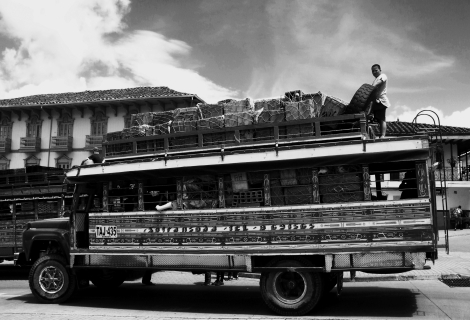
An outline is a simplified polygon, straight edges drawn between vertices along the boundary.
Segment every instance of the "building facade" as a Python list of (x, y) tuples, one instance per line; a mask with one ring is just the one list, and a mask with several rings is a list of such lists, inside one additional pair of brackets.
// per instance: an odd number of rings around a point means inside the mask
[(0, 170), (22, 168), (35, 165), (47, 167), (56, 167), (66, 169), (79, 164), (91, 154), (91, 150), (95, 147), (101, 148), (104, 137), (107, 132), (119, 131), (130, 126), (131, 114), (145, 112), (159, 112), (194, 106), (198, 103), (203, 102), (197, 95), (178, 92), (165, 87), (140, 87), (138, 88), (38, 95), (4, 100), (0, 100)]

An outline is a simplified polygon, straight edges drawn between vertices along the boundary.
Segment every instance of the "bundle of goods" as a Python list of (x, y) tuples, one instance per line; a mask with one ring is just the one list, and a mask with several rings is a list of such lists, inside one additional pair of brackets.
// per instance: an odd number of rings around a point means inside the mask
[(218, 198), (217, 183), (214, 177), (210, 175), (206, 175), (208, 176), (185, 177), (183, 184), (183, 209), (192, 209), (215, 208), (218, 206)]
[(321, 117), (331, 117), (338, 116), (344, 114), (347, 108), (348, 104), (344, 101), (338, 98), (336, 98), (332, 96), (325, 96), (325, 100), (323, 106), (321, 110)]
[(153, 125), (153, 112), (149, 112), (145, 113), (140, 113), (132, 114), (131, 117), (131, 126), (148, 125)]
[(285, 121), (285, 114), (284, 110), (273, 110), (259, 109), (262, 110), (260, 114), (258, 119), (258, 123), (268, 123), (281, 122)]
[(129, 129), (129, 133), (130, 137), (137, 137), (150, 136), (154, 135), (154, 126), (146, 125), (141, 125), (139, 126), (133, 126), (130, 128)]
[(201, 104), (201, 103), (197, 105), (199, 108), (201, 114), (201, 118), (204, 119), (215, 117), (223, 116), (224, 112), (224, 108), (222, 105), (206, 104)]
[(187, 132), (195, 131), (198, 129), (197, 124), (197, 120), (175, 120), (171, 122), (171, 128), (170, 132), (172, 133), (176, 133)]
[(283, 205), (285, 204), (284, 199), (284, 195), (280, 180), (280, 172), (276, 170), (277, 171), (273, 171), (269, 172), (270, 184), (270, 192), (271, 204), (274, 206)]
[(196, 107), (184, 108), (179, 108), (174, 110), (174, 121), (194, 121), (198, 120), (202, 118), (202, 114), (200, 109), (197, 105)]
[(302, 96), (302, 100), (309, 100), (309, 99), (313, 100), (315, 104), (319, 107), (320, 107), (324, 106), (326, 95), (319, 91), (320, 92), (316, 93), (306, 94)]
[(119, 131), (115, 132), (111, 132), (107, 133), (105, 137), (106, 141), (113, 141), (122, 139), (122, 131)]
[(250, 125), (258, 123), (258, 119), (262, 111), (263, 110), (259, 110), (255, 111), (248, 111), (235, 113), (225, 114), (224, 117), (224, 121), (225, 127), (234, 127), (241, 126)]
[(127, 139), (131, 138), (130, 128), (124, 128), (122, 131), (121, 138), (123, 139)]
[(288, 102), (284, 105), (286, 117), (286, 121), (298, 120), (319, 117), (321, 109), (321, 106), (315, 103), (315, 100), (311, 99), (307, 99), (299, 102)]
[(223, 106), (225, 115), (228, 114), (245, 112), (250, 111), (255, 111), (253, 99), (249, 98), (245, 98), (247, 99), (237, 101), (232, 99), (220, 101), (217, 103), (222, 106)]
[(197, 127), (201, 130), (215, 129), (219, 129), (224, 127), (224, 117), (222, 114), (221, 116), (217, 116), (208, 118), (201, 119), (197, 121)]
[(340, 166), (336, 167), (330, 167), (322, 168), (319, 173), (319, 189), (322, 203), (346, 202), (357, 201), (362, 201), (364, 197), (362, 190), (362, 174), (359, 167), (353, 166)]
[(154, 126), (167, 123), (174, 120), (175, 115), (175, 111), (166, 111), (164, 112), (151, 112), (152, 116), (152, 121), (151, 125), (155, 125)]
[(254, 102), (254, 109), (257, 110), (263, 109), (265, 111), (282, 111), (283, 109), (283, 101), (280, 99), (268, 99), (266, 100), (258, 100)]
[(300, 169), (296, 169), (296, 178), (299, 184), (302, 185), (307, 184), (311, 184), (312, 182), (312, 176), (313, 178), (312, 169), (310, 168), (298, 168)]
[(231, 175), (227, 174), (223, 176), (224, 191), (225, 205), (229, 207), (233, 205), (233, 192)]
[(154, 134), (157, 135), (162, 135), (170, 133), (171, 124), (172, 122), (171, 121), (164, 123), (160, 124), (156, 124), (154, 127)]
[(232, 188), (233, 192), (247, 191), (249, 190), (248, 183), (247, 174), (244, 172), (236, 172), (238, 173), (233, 173), (231, 174)]
[(297, 178), (295, 169), (287, 169), (283, 170), (280, 170), (280, 182), (282, 186), (288, 186), (297, 185)]
[(308, 185), (304, 186), (300, 186), (288, 187), (284, 188), (284, 193), (285, 201), (286, 205), (301, 204), (309, 204), (313, 202), (312, 187), (311, 185)]

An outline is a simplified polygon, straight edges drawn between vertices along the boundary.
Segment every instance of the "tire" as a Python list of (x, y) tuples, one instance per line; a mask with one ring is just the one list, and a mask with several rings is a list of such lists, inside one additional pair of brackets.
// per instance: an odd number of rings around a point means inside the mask
[(126, 276), (125, 272), (119, 270), (109, 269), (102, 269), (100, 270), (96, 270), (91, 277), (91, 281), (96, 287), (103, 288), (116, 288), (120, 286), (125, 280)]
[[(262, 273), (260, 281), (261, 293), (263, 299), (270, 309), (282, 316), (301, 316), (311, 311), (318, 303), (322, 297), (323, 289), (323, 281), (322, 276), (318, 273), (300, 272), (274, 271)], [(307, 267), (312, 265), (308, 260), (302, 259), (294, 260), (278, 260), (269, 266), (282, 267)]]
[(367, 84), (363, 84), (356, 92), (350, 102), (346, 109), (345, 113), (349, 114), (360, 113), (365, 111), (374, 97), (375, 95), (375, 87), (371, 85)]
[(41, 257), (37, 260), (31, 268), (29, 275), (29, 286), (34, 296), (42, 303), (61, 303), (69, 299), (74, 292), (76, 287), (76, 281), (70, 270), (65, 267), (66, 263), (64, 258), (59, 255), (52, 254)]

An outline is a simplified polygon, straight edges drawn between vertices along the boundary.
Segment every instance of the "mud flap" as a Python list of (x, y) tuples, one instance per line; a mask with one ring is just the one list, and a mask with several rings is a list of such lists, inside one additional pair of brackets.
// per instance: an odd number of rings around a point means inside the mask
[(336, 288), (337, 296), (339, 297), (341, 294), (343, 287), (343, 272), (339, 272), (337, 276), (337, 284)]

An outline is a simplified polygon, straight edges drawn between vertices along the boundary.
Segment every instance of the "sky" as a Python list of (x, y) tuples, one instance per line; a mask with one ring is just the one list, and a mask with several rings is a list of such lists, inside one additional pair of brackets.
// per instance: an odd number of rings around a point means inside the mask
[[(0, 5), (0, 99), (5, 99), (40, 94), (148, 86), (165, 86), (178, 91), (196, 94), (209, 103), (229, 98), (242, 99), (248, 97), (257, 99), (282, 97), (286, 91), (301, 90), (305, 93), (323, 92), (349, 102), (357, 89), (364, 83), (372, 83), (371, 66), (377, 62), (388, 77), (388, 95), (392, 105), (387, 112), (387, 120), (411, 121), (420, 110), (433, 110), (438, 114), (442, 125), (470, 127), (470, 18), (470, 0), (408, 0), (346, 0), (327, 1), (313, 0), (167, 0), (1, 0)], [(418, 122), (433, 121), (428, 117), (419, 117)]]

